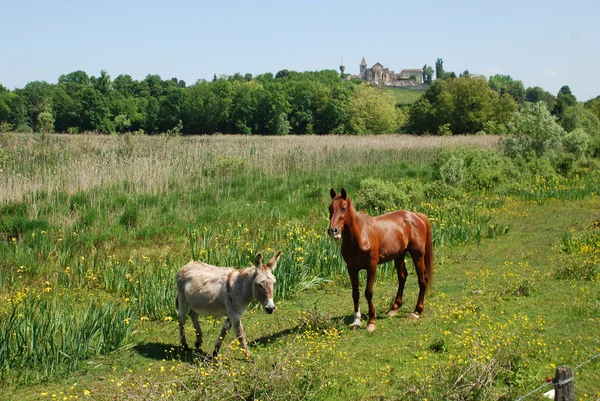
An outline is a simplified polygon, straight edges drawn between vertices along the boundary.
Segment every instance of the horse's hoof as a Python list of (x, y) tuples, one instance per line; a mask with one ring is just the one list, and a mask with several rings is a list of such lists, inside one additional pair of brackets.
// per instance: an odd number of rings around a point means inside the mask
[(414, 312), (409, 315), (409, 320), (413, 320), (414, 321), (418, 320), (420, 316)]
[(353, 322), (350, 326), (351, 329), (354, 330), (361, 328), (362, 324), (360, 321), (357, 321)]
[(387, 314), (389, 316), (387, 317), (392, 317), (397, 315), (398, 314), (398, 310), (390, 309), (392, 310), (389, 310)]
[(374, 332), (376, 328), (376, 327), (375, 323), (371, 323), (367, 324), (367, 332), (370, 333)]

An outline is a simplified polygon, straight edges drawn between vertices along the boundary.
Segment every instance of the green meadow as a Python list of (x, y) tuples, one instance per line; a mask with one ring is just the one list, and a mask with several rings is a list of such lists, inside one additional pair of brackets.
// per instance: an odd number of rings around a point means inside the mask
[[(594, 163), (582, 163), (559, 175), (542, 160), (513, 161), (497, 152), (498, 136), (297, 136), (263, 137), (214, 135), (197, 137), (124, 135), (1, 134), (0, 139), (0, 393), (5, 400), (127, 400), (134, 399), (199, 400), (513, 400), (542, 385), (560, 364), (576, 367), (575, 386), (577, 399), (600, 398), (600, 359), (586, 362), (600, 352), (600, 174)], [(434, 282), (427, 295), (423, 317), (416, 322), (407, 319), (416, 302), (418, 286), (411, 262), (401, 313), (391, 319), (385, 315), (398, 289), (394, 264), (379, 265), (374, 298), (378, 316), (376, 332), (349, 329), (353, 312), (350, 285), (338, 243), (327, 237), (329, 189), (345, 187), (359, 209), (375, 215), (395, 208), (421, 211), (431, 218), (435, 253)], [(179, 350), (175, 303), (177, 270), (191, 259), (235, 268), (249, 266), (259, 251), (268, 259), (279, 249), (283, 251), (276, 273), (276, 312), (270, 316), (254, 305), (242, 317), (252, 356), (248, 359), (230, 333), (224, 342), (219, 359), (206, 361), (220, 330), (221, 319), (201, 317), (205, 337), (202, 352)], [(526, 399), (540, 400), (549, 385)], [(193, 338), (193, 326), (188, 318), (186, 333)]]
[(425, 91), (419, 90), (414, 90), (398, 88), (386, 88), (385, 91), (392, 95), (395, 100), (397, 104), (400, 103), (404, 103), (409, 104), (415, 102), (418, 98), (422, 96)]

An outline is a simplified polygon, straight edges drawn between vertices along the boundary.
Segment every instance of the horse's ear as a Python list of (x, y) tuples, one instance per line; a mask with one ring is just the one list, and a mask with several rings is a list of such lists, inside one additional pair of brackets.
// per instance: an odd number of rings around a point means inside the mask
[(332, 199), (335, 198), (336, 194), (337, 195), (334, 189), (332, 188), (331, 187), (330, 194), (330, 195)]
[(268, 266), (272, 271), (276, 269), (278, 261), (282, 252), (280, 249), (269, 261), (267, 264), (267, 268)]
[(347, 198), (347, 193), (345, 189), (343, 187), (341, 190), (341, 198), (344, 200), (348, 199)]
[(262, 265), (262, 255), (259, 253), (258, 253), (255, 258), (255, 259), (254, 263), (255, 267), (260, 268)]

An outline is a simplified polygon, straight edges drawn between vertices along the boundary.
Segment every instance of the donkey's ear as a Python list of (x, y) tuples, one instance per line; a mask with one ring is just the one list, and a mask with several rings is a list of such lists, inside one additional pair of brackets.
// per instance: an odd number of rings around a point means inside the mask
[(254, 263), (255, 267), (260, 268), (262, 265), (262, 255), (259, 253), (258, 253), (255, 258), (255, 259)]
[(347, 198), (347, 193), (345, 189), (343, 187), (341, 190), (341, 198), (344, 200), (348, 199)]
[(267, 264), (267, 268), (268, 266), (272, 271), (276, 269), (278, 261), (282, 252), (280, 249), (269, 261)]
[(330, 194), (330, 195), (332, 199), (335, 198), (336, 194), (337, 195), (334, 189), (332, 188), (331, 187)]

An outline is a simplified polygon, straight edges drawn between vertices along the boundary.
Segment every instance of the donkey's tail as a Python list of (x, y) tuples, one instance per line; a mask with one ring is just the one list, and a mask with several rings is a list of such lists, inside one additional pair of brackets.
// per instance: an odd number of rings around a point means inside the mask
[(434, 270), (433, 268), (434, 260), (434, 256), (432, 238), (432, 230), (430, 222), (428, 218), (425, 214), (421, 213), (416, 213), (422, 220), (425, 223), (427, 232), (426, 233), (426, 246), (424, 258), (424, 262), (426, 267), (427, 275), (427, 286), (429, 287), (433, 279)]

